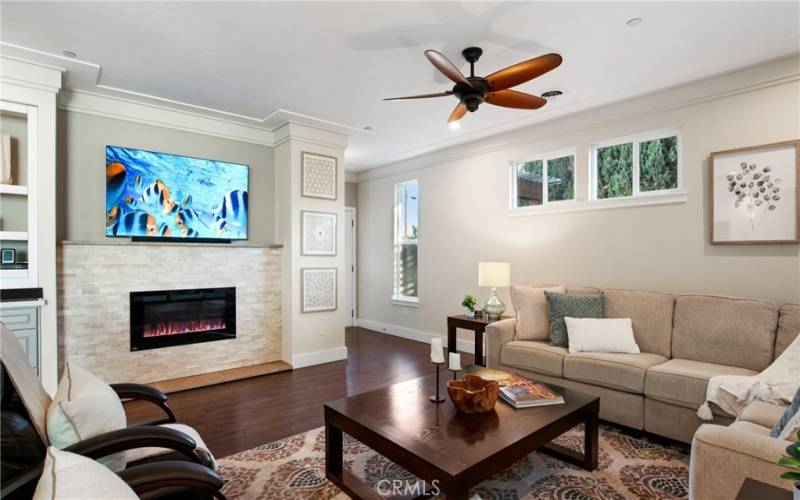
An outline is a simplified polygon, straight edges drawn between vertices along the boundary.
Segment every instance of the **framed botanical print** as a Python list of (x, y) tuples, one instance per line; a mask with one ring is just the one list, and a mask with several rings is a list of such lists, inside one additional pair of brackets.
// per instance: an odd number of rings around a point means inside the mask
[(337, 200), (337, 159), (334, 157), (307, 152), (302, 152), (301, 157), (302, 197), (319, 198), (331, 200)]
[(800, 140), (796, 140), (710, 153), (711, 244), (791, 244), (800, 242)]
[(302, 313), (329, 311), (333, 311), (337, 309), (337, 268), (301, 268), (302, 304)]
[(305, 211), (301, 211), (301, 255), (308, 256), (336, 256), (336, 248), (337, 214), (325, 212)]

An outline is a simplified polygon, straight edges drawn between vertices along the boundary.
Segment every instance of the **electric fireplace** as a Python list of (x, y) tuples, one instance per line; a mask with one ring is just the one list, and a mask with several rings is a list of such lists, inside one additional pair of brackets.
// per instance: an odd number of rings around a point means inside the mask
[(130, 350), (134, 351), (236, 338), (235, 287), (221, 288), (134, 292), (130, 292)]

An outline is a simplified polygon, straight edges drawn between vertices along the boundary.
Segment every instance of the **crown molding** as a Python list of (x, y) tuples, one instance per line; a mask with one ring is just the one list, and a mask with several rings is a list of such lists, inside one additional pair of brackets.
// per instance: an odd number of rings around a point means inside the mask
[(531, 137), (536, 137), (536, 142), (551, 140), (561, 136), (628, 121), (656, 114), (772, 87), (800, 82), (800, 54), (793, 55), (766, 63), (706, 78), (564, 115), (547, 121), (528, 125), (482, 137), (470, 143), (450, 146), (379, 166), (362, 169), (355, 172), (358, 183), (381, 179), (525, 145), (531, 143)]
[(53, 92), (57, 92), (61, 89), (62, 83), (62, 75), (65, 70), (54, 66), (31, 62), (3, 55), (5, 56), (0, 56), (0, 81), (7, 83), (33, 87)]

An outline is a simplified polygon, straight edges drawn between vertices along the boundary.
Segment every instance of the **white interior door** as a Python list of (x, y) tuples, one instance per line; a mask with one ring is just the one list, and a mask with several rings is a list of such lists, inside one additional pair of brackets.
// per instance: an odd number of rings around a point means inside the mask
[(345, 210), (345, 225), (346, 227), (345, 240), (346, 274), (347, 272), (346, 285), (346, 326), (355, 326), (356, 310), (356, 243), (355, 208), (348, 206)]

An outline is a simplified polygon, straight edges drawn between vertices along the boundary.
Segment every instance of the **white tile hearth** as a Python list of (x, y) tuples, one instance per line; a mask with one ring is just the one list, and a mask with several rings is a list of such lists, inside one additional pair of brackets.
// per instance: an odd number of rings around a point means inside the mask
[[(146, 383), (275, 361), (281, 359), (281, 249), (249, 246), (208, 245), (98, 244), (68, 243), (58, 247), (58, 340), (59, 374), (66, 360), (72, 360), (110, 383), (123, 382)], [(130, 319), (129, 292), (134, 291), (221, 287), (236, 286), (237, 310), (237, 334), (235, 339), (134, 352), (130, 352)]]

